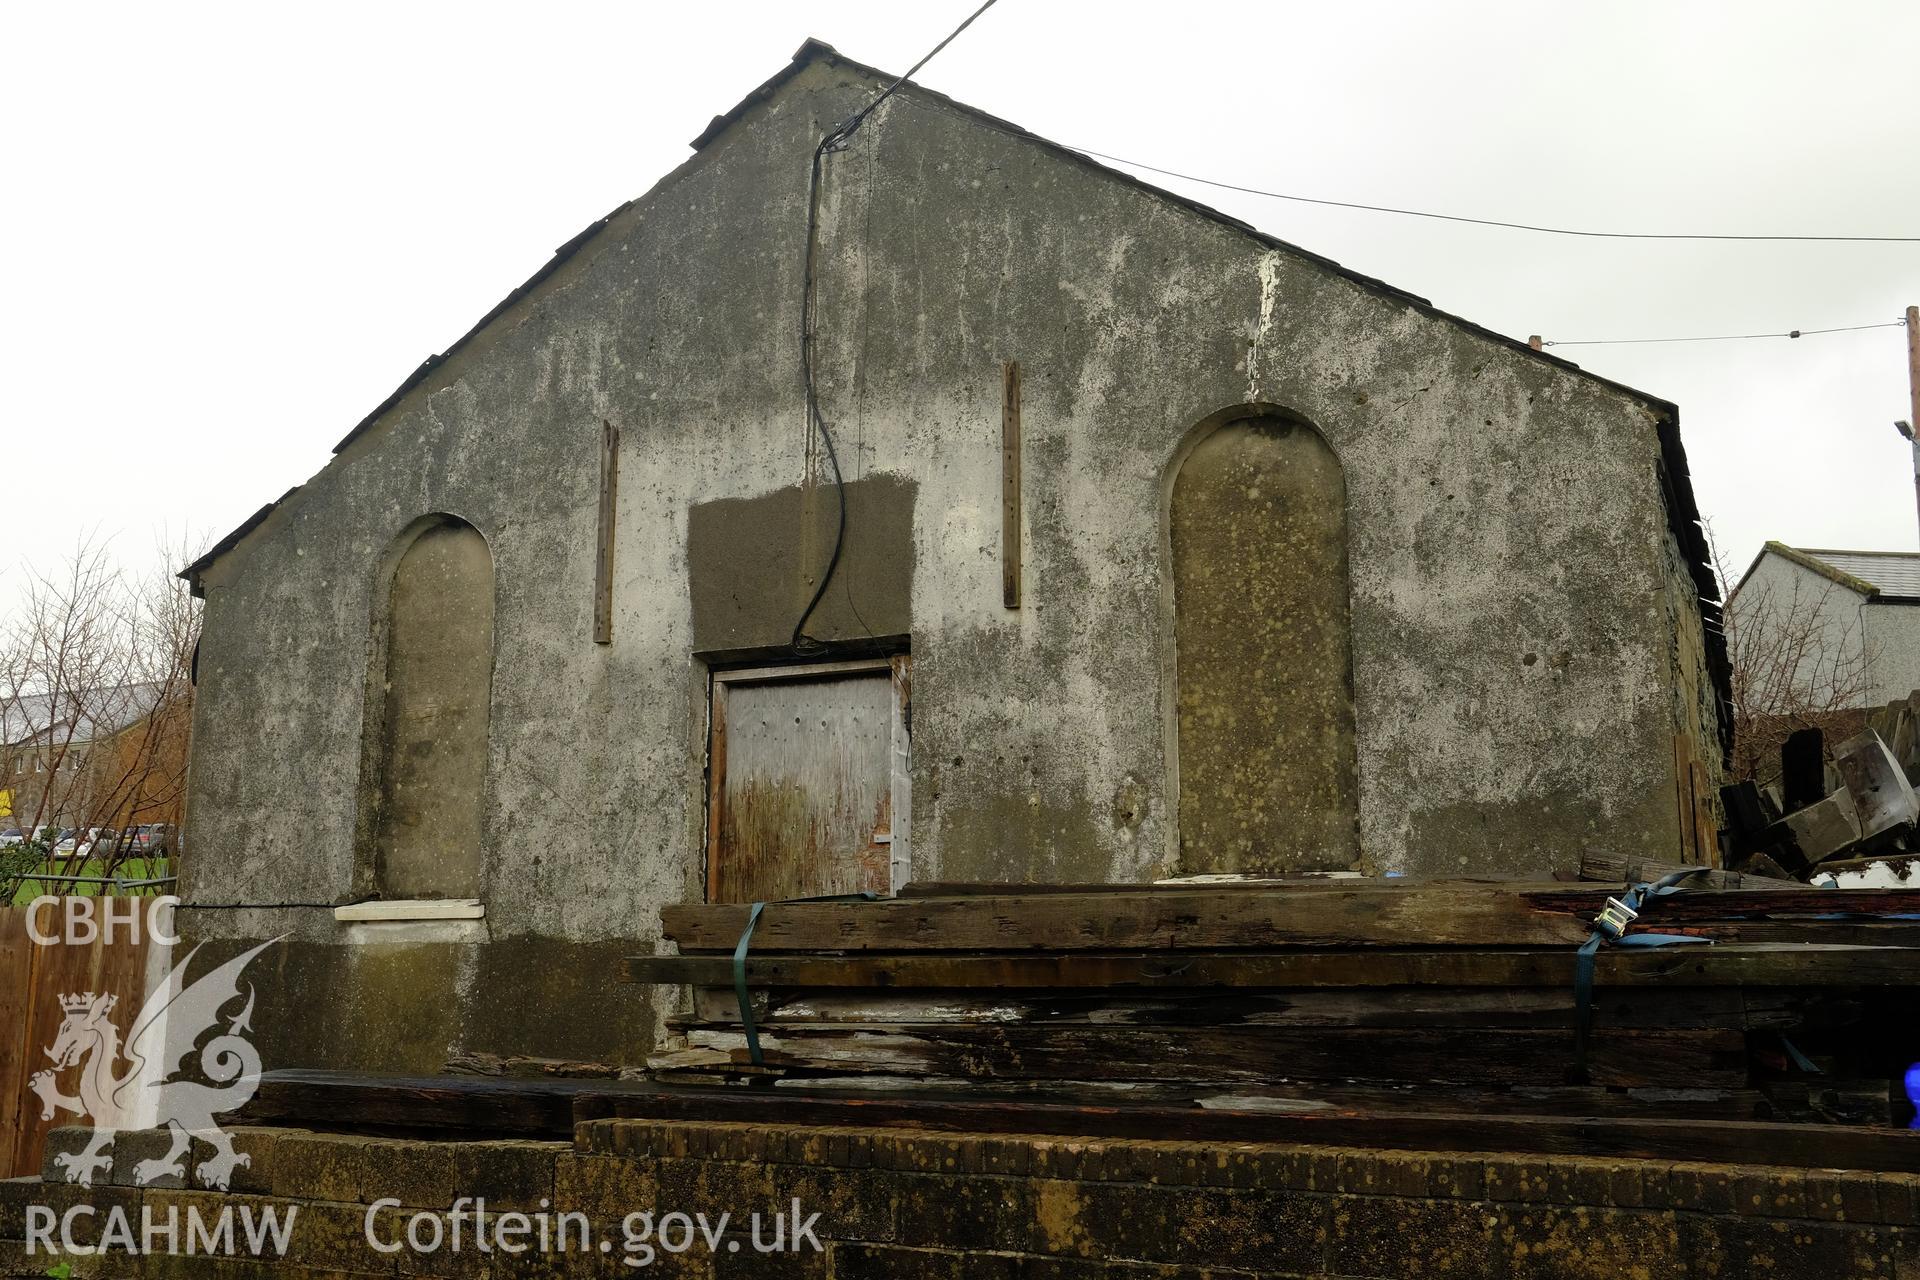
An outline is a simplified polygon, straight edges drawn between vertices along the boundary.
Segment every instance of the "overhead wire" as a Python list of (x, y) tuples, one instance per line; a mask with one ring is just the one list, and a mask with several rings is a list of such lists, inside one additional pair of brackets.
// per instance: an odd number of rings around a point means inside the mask
[(1920, 236), (1797, 234), (1754, 234), (1609, 231), (1549, 226), (1299, 195), (1227, 182), (1176, 171), (1083, 147), (1068, 147), (1082, 155), (1184, 181), (1245, 194), (1299, 203), (1572, 237), (1639, 240), (1799, 242), (1920, 243)]
[(1704, 342), (1764, 339), (1796, 339), (1807, 336), (1901, 327), (1906, 325), (1904, 318), (1888, 322), (1803, 330), (1798, 329), (1780, 333), (1761, 333), (1584, 340), (1542, 340), (1543, 347)]
[[(1639, 240), (1805, 242), (1920, 243), (1920, 236), (1880, 236), (1793, 234), (1676, 233), (1609, 231), (1558, 227), (1297, 195), (1218, 180), (1182, 172), (1083, 147), (1067, 148), (1093, 158), (1184, 181), (1245, 194), (1300, 203), (1572, 237)], [(1905, 326), (1905, 319), (1890, 322), (1782, 332), (1640, 338), (1542, 341), (1544, 347), (1726, 341), (1778, 338), (1795, 339), (1805, 336)]]
[[(820, 187), (824, 157), (845, 149), (869, 116), (998, 1), (986, 0), (904, 73), (841, 124), (823, 136), (812, 154), (808, 182), (800, 352), (806, 414), (810, 431), (818, 434), (835, 484), (836, 520), (832, 549), (813, 592), (794, 625), (789, 645), (797, 654), (819, 653), (825, 646), (805, 633), (806, 625), (824, 597), (839, 566), (847, 534), (845, 483), (830, 425), (820, 407), (813, 348), (818, 304), (816, 266)], [(1621, 240), (1840, 243), (1920, 243), (1920, 236), (1613, 231), (1553, 226), (1299, 195), (1203, 177), (1084, 147), (1069, 148), (1088, 157), (1199, 185), (1283, 201), (1567, 237)], [(1541, 341), (1541, 347), (1643, 344), (1777, 339), (1905, 326), (1902, 318), (1892, 322), (1768, 333)]]

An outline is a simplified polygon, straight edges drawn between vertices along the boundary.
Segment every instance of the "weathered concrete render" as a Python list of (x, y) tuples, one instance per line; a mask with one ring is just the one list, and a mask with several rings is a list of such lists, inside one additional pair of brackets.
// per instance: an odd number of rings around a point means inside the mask
[[(787, 647), (795, 623), (811, 595), (834, 538), (836, 498), (831, 487), (794, 484), (748, 498), (716, 499), (692, 505), (687, 515), (686, 580), (690, 597), (693, 650), (704, 654), (765, 653)], [(809, 632), (878, 639), (908, 636), (912, 630), (914, 481), (896, 474), (877, 472), (845, 484), (846, 536), (832, 588), (808, 623)]]
[[(807, 631), (845, 649), (910, 643), (913, 666), (911, 851), (916, 878), (1131, 882), (1179, 872), (1175, 614), (1168, 512), (1177, 457), (1202, 423), (1262, 414), (1312, 424), (1344, 478), (1356, 866), (1371, 872), (1546, 872), (1591, 847), (1652, 854), (1678, 845), (1674, 735), (1714, 736), (1713, 705), (1682, 686), (1700, 642), (1675, 630), (1693, 590), (1661, 488), (1671, 407), (1589, 376), (910, 86), (889, 100), (826, 166), (819, 210), (817, 384), (848, 484), (848, 559)], [(290, 933), (307, 974), (294, 1006), (341, 1037), (302, 1039), (302, 1061), (400, 1066), (522, 1041), (530, 1001), (580, 999), (567, 1054), (634, 1062), (653, 1013), (615, 983), (606, 956), (653, 948), (659, 905), (702, 896), (708, 662), (779, 657), (822, 562), (833, 494), (803, 411), (798, 345), (808, 162), (817, 141), (887, 81), (815, 45), (712, 134), (688, 162), (607, 224), (348, 439), (331, 463), (195, 572), (206, 597), (183, 920), (190, 935), (234, 941)], [(467, 522), (484, 538), (494, 571), (493, 658), (476, 921), (340, 925), (326, 908), (367, 894), (369, 680), (399, 540), (436, 514)], [(1001, 361), (1023, 370), (1024, 601), (1000, 603)], [(601, 422), (621, 429), (611, 645), (591, 639)], [(505, 944), (539, 950), (538, 964), (496, 963)]]

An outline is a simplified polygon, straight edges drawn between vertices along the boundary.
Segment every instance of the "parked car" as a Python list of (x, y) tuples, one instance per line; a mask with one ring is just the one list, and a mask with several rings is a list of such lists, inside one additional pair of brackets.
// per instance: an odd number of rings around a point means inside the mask
[(172, 853), (177, 842), (172, 825), (164, 823), (138, 825), (129, 829), (127, 839), (129, 850), (138, 856), (157, 857), (167, 856)]
[(116, 829), (108, 827), (96, 827), (88, 829), (75, 851), (80, 858), (99, 857), (110, 857), (117, 849), (120, 842), (120, 834)]
[(21, 843), (25, 837), (19, 828), (14, 827), (0, 830), (0, 848), (6, 847)]
[(63, 828), (52, 836), (53, 845), (52, 854), (55, 858), (70, 858), (75, 856), (78, 832), (73, 828)]

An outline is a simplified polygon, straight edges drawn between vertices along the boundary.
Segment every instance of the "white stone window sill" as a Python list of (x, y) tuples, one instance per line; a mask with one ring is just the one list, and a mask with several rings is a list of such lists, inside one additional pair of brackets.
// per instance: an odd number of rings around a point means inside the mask
[(335, 921), (353, 923), (483, 919), (485, 915), (484, 907), (478, 899), (434, 899), (430, 900), (375, 900), (336, 907), (333, 912)]

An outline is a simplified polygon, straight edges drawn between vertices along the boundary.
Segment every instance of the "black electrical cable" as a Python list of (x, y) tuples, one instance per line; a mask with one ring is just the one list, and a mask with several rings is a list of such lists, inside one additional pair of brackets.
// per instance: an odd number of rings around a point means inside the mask
[(845, 143), (871, 113), (971, 25), (974, 21), (995, 4), (998, 0), (986, 0), (982, 4), (906, 72), (823, 141), (823, 146), (830, 142), (835, 150)]
[(214, 903), (182, 902), (176, 905), (178, 910), (273, 910), (298, 909), (334, 909), (343, 904), (327, 902), (280, 902), (258, 903)]
[(824, 155), (844, 149), (866, 118), (998, 0), (986, 0), (907, 71), (853, 115), (821, 139), (812, 156), (808, 183), (806, 233), (803, 254), (803, 300), (801, 324), (801, 361), (806, 412), (810, 428), (819, 434), (831, 469), (836, 493), (836, 526), (831, 553), (813, 593), (794, 626), (789, 645), (797, 655), (815, 654), (825, 647), (804, 632), (805, 626), (827, 591), (840, 560), (844, 544), (846, 527), (845, 483), (830, 427), (819, 407), (812, 352), (816, 304), (815, 267), (819, 188)]
[(812, 360), (813, 325), (815, 304), (815, 244), (818, 213), (818, 190), (823, 156), (839, 134), (838, 130), (824, 137), (813, 153), (809, 179), (803, 273), (801, 356), (805, 408), (810, 429), (819, 435), (831, 467), (836, 497), (836, 527), (830, 556), (809, 601), (797, 619), (790, 638), (790, 646), (796, 654), (818, 653), (824, 646), (805, 634), (804, 627), (826, 592), (842, 554), (846, 525), (846, 505), (844, 481), (831, 431), (819, 407)]
[(1310, 197), (1261, 189), (1196, 176), (1081, 147), (1068, 148), (1087, 156), (1176, 179), (1226, 190), (1292, 202), (1566, 236), (1607, 239), (1814, 242), (1920, 243), (1920, 236), (1820, 235), (1784, 235), (1621, 232), (1563, 228)]

